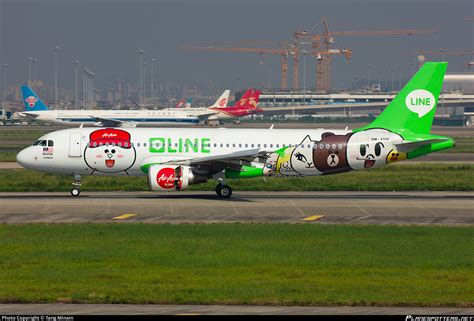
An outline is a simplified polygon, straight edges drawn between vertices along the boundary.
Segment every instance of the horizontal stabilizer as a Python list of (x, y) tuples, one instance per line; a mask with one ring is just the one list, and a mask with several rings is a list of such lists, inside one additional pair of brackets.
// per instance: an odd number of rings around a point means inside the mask
[(395, 145), (398, 151), (400, 152), (407, 153), (423, 146), (441, 142), (450, 140), (448, 139), (439, 138), (435, 139), (423, 140), (419, 141), (409, 142), (397, 144)]

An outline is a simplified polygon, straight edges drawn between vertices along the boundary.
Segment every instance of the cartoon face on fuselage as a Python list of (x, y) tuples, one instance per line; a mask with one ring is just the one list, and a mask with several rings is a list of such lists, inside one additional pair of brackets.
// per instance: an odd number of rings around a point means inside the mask
[(284, 151), (280, 152), (280, 157), (278, 157), (277, 164), (277, 173), (278, 173), (285, 176), (296, 176), (300, 175), (299, 173), (295, 171), (291, 165), (292, 151), (293, 153), (294, 147), (287, 147)]
[(314, 166), (313, 153), (314, 142), (308, 134), (302, 142), (295, 147), (292, 152), (291, 157), (291, 165), (294, 171), (302, 175), (315, 174), (317, 171)]
[(90, 141), (84, 152), (84, 158), (87, 165), (95, 171), (106, 173), (114, 173), (125, 172), (135, 163), (136, 157), (136, 152), (130, 141), (130, 134), (122, 129), (102, 129), (95, 131), (90, 134)]
[(355, 170), (365, 169), (377, 167), (387, 164), (387, 157), (394, 148), (394, 144), (403, 142), (403, 138), (399, 135), (384, 129), (371, 129), (364, 131), (356, 132), (350, 136), (348, 144), (348, 161), (351, 168)]
[(321, 135), (321, 140), (317, 142), (313, 151), (313, 157), (316, 168), (324, 174), (330, 174), (343, 172), (351, 170), (348, 165), (346, 153), (348, 139), (349, 141), (350, 134), (340, 135), (330, 132), (326, 132)]

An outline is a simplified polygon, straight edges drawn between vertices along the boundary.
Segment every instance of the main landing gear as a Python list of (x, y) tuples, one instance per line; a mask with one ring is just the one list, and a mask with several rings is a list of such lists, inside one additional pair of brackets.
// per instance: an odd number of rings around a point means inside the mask
[(70, 192), (72, 196), (76, 197), (80, 195), (81, 180), (81, 176), (79, 175), (75, 175), (74, 180), (74, 181), (72, 184), (73, 186)]
[(228, 185), (226, 184), (224, 172), (219, 172), (212, 177), (217, 180), (219, 182), (214, 190), (219, 198), (227, 198), (231, 197), (232, 193), (232, 188)]
[(215, 189), (216, 193), (219, 198), (229, 198), (232, 194), (232, 188), (228, 185), (224, 185), (220, 183), (217, 185)]

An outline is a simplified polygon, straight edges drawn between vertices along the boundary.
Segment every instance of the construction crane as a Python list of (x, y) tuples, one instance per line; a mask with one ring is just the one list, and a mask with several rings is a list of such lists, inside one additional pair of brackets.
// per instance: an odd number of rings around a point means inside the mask
[[(334, 36), (375, 36), (384, 35), (388, 36), (393, 35), (410, 35), (432, 33), (436, 33), (437, 31), (433, 29), (420, 30), (416, 29), (371, 30), (360, 30), (338, 31), (330, 31), (327, 20), (324, 16), (322, 19), (322, 24), (324, 28), (324, 32), (320, 34), (315, 34), (305, 30), (294, 31), (295, 44), (297, 44), (305, 40), (310, 41), (312, 48), (326, 52), (331, 52), (334, 41)], [(329, 55), (323, 55), (320, 59), (316, 59), (316, 71), (317, 85), (316, 90), (320, 92), (329, 92), (331, 88), (330, 74), (331, 56)]]
[[(300, 50), (298, 47), (288, 48), (255, 48), (237, 47), (209, 46), (205, 47), (201, 46), (182, 46), (181, 49), (188, 50), (220, 51), (223, 52), (240, 52), (266, 54), (276, 54), (281, 56), (281, 89), (288, 89), (287, 79), (288, 67), (288, 60), (291, 55), (293, 62), (293, 88), (297, 89), (299, 86), (298, 80), (299, 58)], [(352, 53), (350, 49), (333, 49), (327, 52), (315, 50), (304, 51), (314, 56), (318, 61), (335, 54), (345, 54), (347, 59), (351, 58)]]

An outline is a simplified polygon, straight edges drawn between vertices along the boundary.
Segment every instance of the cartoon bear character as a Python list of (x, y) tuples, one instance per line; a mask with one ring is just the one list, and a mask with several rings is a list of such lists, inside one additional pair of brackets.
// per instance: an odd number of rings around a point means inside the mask
[(351, 133), (344, 135), (337, 135), (331, 132), (326, 132), (322, 134), (320, 141), (315, 143), (313, 150), (313, 159), (316, 169), (325, 174), (345, 172), (350, 170), (346, 155), (347, 149), (347, 145)]
[(136, 158), (136, 151), (134, 147), (131, 143), (131, 136), (127, 131), (113, 128), (106, 128), (97, 130), (90, 133), (90, 140), (84, 152), (84, 157), (86, 164), (93, 170), (92, 174), (96, 171), (104, 173), (118, 173), (123, 172), (128, 175), (127, 170), (131, 168), (135, 162)]
[(314, 164), (313, 155), (313, 150), (315, 142), (311, 138), (308, 134), (299, 145), (297, 145), (293, 150), (291, 156), (291, 165), (294, 171), (302, 175), (308, 175), (315, 174), (319, 173)]
[(403, 138), (399, 135), (384, 129), (371, 129), (358, 132), (352, 134), (349, 140), (348, 146), (349, 145), (347, 154), (350, 167), (355, 170), (365, 169), (377, 167), (386, 164), (390, 159), (388, 158), (391, 151), (395, 149), (395, 145), (402, 142)]

